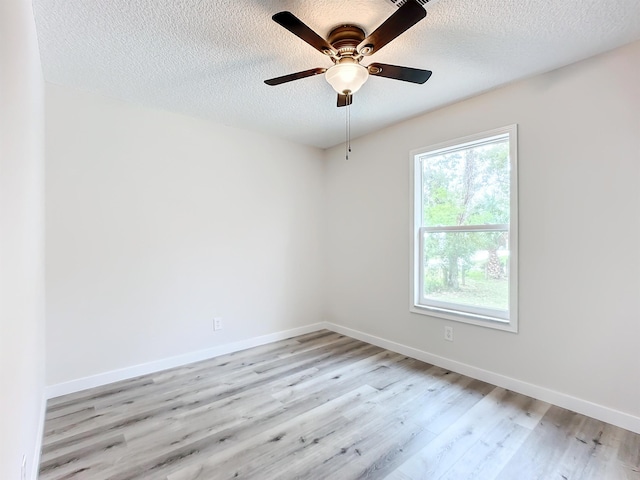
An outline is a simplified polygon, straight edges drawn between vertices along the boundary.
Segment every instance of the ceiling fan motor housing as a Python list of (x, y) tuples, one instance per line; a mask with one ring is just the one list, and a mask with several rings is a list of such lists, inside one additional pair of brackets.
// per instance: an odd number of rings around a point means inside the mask
[(365, 32), (360, 28), (353, 25), (342, 25), (332, 30), (329, 35), (328, 41), (338, 53), (339, 57), (346, 56), (354, 56), (357, 54), (356, 47), (365, 39)]

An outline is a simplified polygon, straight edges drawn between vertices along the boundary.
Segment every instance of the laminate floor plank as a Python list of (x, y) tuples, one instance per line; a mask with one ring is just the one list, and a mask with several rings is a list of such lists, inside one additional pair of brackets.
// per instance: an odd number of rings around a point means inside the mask
[[(488, 395), (478, 402), (454, 422), (423, 449), (400, 466), (397, 470), (404, 477), (420, 479), (442, 478), (447, 472), (451, 468), (466, 455), (477, 441), (485, 436), (504, 418), (515, 413), (529, 398), (497, 387)], [(397, 473), (393, 472), (386, 478), (391, 479), (398, 478)]]
[[(377, 395), (373, 396), (366, 401), (381, 409), (408, 417), (416, 413), (416, 408), (420, 411), (425, 410), (424, 396), (434, 390), (436, 386), (442, 382), (442, 378), (447, 372), (439, 367), (429, 366), (425, 364), (425, 370), (417, 372), (409, 373), (400, 375), (398, 381), (393, 384), (393, 388), (385, 388), (378, 391)], [(358, 413), (351, 411), (343, 413), (343, 415), (349, 417)], [(410, 408), (412, 404), (416, 404), (414, 408)], [(410, 419), (415, 422), (415, 417)]]
[(336, 368), (323, 373), (319, 371), (317, 375), (309, 375), (303, 380), (294, 384), (289, 384), (287, 388), (282, 388), (273, 394), (274, 398), (284, 402), (288, 399), (295, 399), (301, 394), (307, 395), (314, 392), (320, 392), (325, 389), (327, 384), (337, 380), (344, 381), (351, 379), (356, 379), (365, 372), (369, 372), (373, 369), (385, 367), (394, 362), (399, 362), (406, 357), (387, 351), (382, 351), (371, 356), (345, 364)]
[[(251, 475), (259, 473), (263, 475), (263, 463), (269, 463), (279, 458), (285, 457), (300, 448), (319, 444), (344, 424), (344, 419), (340, 416), (341, 412), (356, 405), (376, 390), (372, 387), (366, 385), (339, 396), (300, 415), (272, 427), (238, 443), (232, 448), (225, 449), (210, 457), (205, 463), (187, 467), (184, 471), (168, 476), (169, 480), (178, 480), (240, 478), (251, 478)], [(265, 458), (269, 458), (269, 462), (264, 462)]]
[[(126, 433), (127, 450), (112, 450), (107, 454), (103, 454), (103, 458), (109, 458), (113, 464), (127, 463), (134, 464), (140, 459), (162, 456), (168, 456), (179, 449), (186, 451), (196, 448), (201, 449), (203, 444), (207, 445), (213, 436), (221, 432), (225, 433), (215, 438), (219, 441), (225, 442), (225, 437), (233, 434), (234, 429), (241, 428), (243, 424), (252, 418), (265, 415), (280, 408), (280, 403), (268, 396), (260, 396), (252, 395), (244, 399), (238, 398), (231, 401), (222, 400), (210, 405), (211, 408), (203, 419), (196, 416), (186, 418), (181, 416), (164, 418), (159, 422), (155, 421), (145, 425), (140, 425), (136, 430), (128, 429)], [(180, 415), (185, 415), (190, 412), (184, 412)], [(154, 441), (150, 442), (151, 437)]]
[(609, 448), (602, 442), (609, 439), (602, 439), (605, 423), (586, 417), (581, 417), (580, 421), (575, 437), (575, 441), (569, 442), (568, 446), (564, 449), (563, 454), (555, 468), (552, 475), (557, 477), (570, 479), (575, 478), (584, 478), (583, 472), (591, 459), (602, 458), (604, 452)]
[(505, 418), (496, 425), (472, 445), (466, 454), (439, 478), (446, 480), (460, 480), (490, 478), (495, 478), (529, 436), (531, 430)]
[(607, 426), (608, 433), (607, 438), (614, 436), (619, 440), (613, 445), (616, 450), (616, 455), (617, 461), (625, 473), (626, 478), (636, 480), (640, 480), (640, 435), (608, 425)]
[(327, 336), (338, 335), (337, 333), (329, 330), (320, 330), (295, 337), (295, 339), (298, 343), (303, 344), (311, 340), (326, 338)]
[(640, 480), (640, 435), (330, 331), (324, 330), (51, 399), (47, 405), (39, 479), (44, 480), (185, 480), (250, 479), (262, 480), (317, 479), (377, 479), (404, 480), (433, 479), (526, 480), (530, 479), (579, 480)]
[(533, 479), (559, 478), (567, 480), (640, 479), (640, 462), (637, 458), (625, 464), (616, 458), (624, 444), (634, 449), (640, 448), (639, 435), (624, 430), (558, 407), (552, 406), (533, 431), (529, 438), (516, 453), (497, 478), (503, 480), (511, 479), (516, 474), (524, 480)]
[(414, 414), (413, 421), (434, 433), (439, 434), (492, 391), (495, 387), (486, 383), (455, 374), (456, 375), (446, 375), (440, 382), (424, 393), (416, 400), (423, 407)]
[[(345, 431), (336, 432), (335, 442), (326, 446), (324, 457), (320, 463), (322, 467), (320, 471), (324, 478), (360, 478), (377, 465), (381, 465), (388, 456), (388, 461), (392, 461), (394, 454), (405, 450), (420, 434), (430, 437), (434, 436), (420, 426), (384, 412), (373, 409), (354, 422), (353, 427)], [(305, 471), (310, 471), (310, 466), (306, 465), (300, 476), (304, 479)], [(365, 427), (360, 426), (361, 422)]]

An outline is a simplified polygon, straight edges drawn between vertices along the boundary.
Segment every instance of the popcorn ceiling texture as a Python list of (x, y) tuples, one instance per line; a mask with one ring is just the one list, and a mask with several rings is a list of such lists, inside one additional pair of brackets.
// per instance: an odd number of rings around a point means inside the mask
[[(354, 23), (369, 33), (397, 9), (387, 0), (317, 0), (313, 1), (197, 0), (33, 0), (45, 80), (142, 105), (202, 117), (231, 126), (269, 134), (323, 148), (344, 142), (344, 109), (335, 108), (336, 95), (321, 75), (274, 87), (266, 86), (262, 80), (310, 68), (331, 66), (331, 61), (271, 20), (272, 14), (288, 9), (323, 37), (338, 24)], [(373, 61), (433, 70), (433, 77), (422, 86), (381, 78), (370, 78), (355, 97), (351, 112), (353, 137), (358, 136), (510, 82), (559, 67), (640, 39), (640, 2), (636, 0), (548, 0), (440, 0), (427, 3), (427, 18), (364, 62), (365, 66)]]

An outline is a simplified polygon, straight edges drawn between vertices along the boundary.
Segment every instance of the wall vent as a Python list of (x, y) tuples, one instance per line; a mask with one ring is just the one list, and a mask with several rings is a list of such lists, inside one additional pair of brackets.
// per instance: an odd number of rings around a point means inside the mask
[[(386, 1), (397, 7), (399, 7), (403, 5), (408, 0), (388, 0)], [(432, 3), (434, 1), (432, 0), (417, 0), (420, 5), (424, 6), (428, 3)]]

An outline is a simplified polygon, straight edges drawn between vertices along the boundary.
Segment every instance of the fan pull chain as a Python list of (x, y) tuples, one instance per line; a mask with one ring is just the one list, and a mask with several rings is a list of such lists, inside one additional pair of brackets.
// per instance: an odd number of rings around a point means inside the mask
[(345, 148), (346, 150), (345, 155), (345, 159), (349, 161), (349, 153), (351, 152), (350, 137), (351, 137), (350, 112), (351, 98), (350, 94), (347, 94), (346, 105), (346, 137)]

